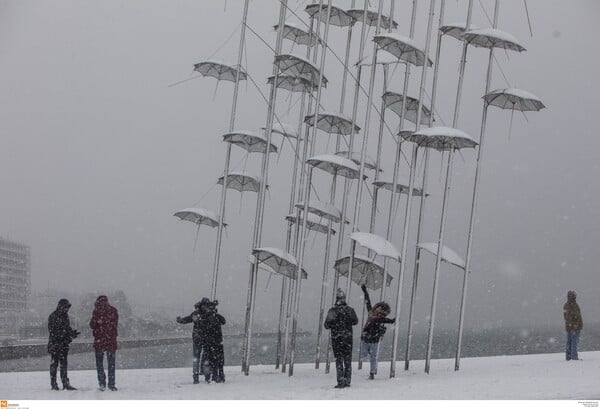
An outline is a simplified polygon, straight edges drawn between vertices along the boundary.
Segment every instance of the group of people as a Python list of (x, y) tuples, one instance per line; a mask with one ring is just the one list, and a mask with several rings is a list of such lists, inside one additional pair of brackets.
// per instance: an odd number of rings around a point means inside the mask
[[(93, 345), (95, 352), (97, 374), (100, 390), (105, 390), (107, 385), (107, 378), (104, 369), (104, 355), (106, 354), (108, 366), (108, 388), (112, 391), (116, 391), (115, 380), (115, 358), (117, 343), (118, 312), (116, 308), (110, 305), (106, 296), (102, 295), (97, 298), (89, 324), (94, 338)], [(71, 304), (67, 299), (61, 299), (58, 303), (56, 310), (49, 315), (48, 322), (49, 339), (47, 349), (51, 357), (50, 372), (50, 381), (52, 390), (59, 390), (57, 379), (57, 369), (60, 368), (60, 378), (64, 390), (77, 390), (71, 385), (68, 375), (68, 355), (70, 343), (81, 333), (71, 327), (68, 314)]]
[[(198, 385), (200, 375), (204, 376), (206, 382), (225, 383), (223, 337), (221, 328), (226, 322), (225, 318), (217, 312), (218, 300), (212, 301), (205, 297), (194, 305), (194, 311), (186, 317), (176, 317), (177, 323), (184, 324), (193, 323), (192, 339), (193, 343), (193, 383)], [(323, 326), (331, 332), (332, 345), (336, 366), (337, 388), (350, 388), (352, 373), (353, 326), (358, 324), (358, 318), (353, 308), (346, 304), (346, 294), (338, 287), (334, 306), (328, 312)], [(112, 391), (116, 391), (115, 380), (115, 357), (117, 345), (118, 310), (110, 305), (106, 296), (102, 295), (97, 298), (89, 324), (94, 338), (93, 346), (95, 351), (96, 366), (100, 390), (106, 390), (107, 380), (103, 365), (105, 353), (108, 361), (108, 388)], [(49, 337), (48, 351), (51, 356), (50, 374), (51, 388), (58, 391), (57, 370), (60, 366), (60, 377), (64, 390), (76, 390), (70, 383), (67, 373), (67, 359), (70, 343), (81, 333), (70, 326), (68, 314), (71, 304), (67, 299), (61, 299), (58, 303), (56, 310), (49, 315), (48, 322)], [(372, 306), (367, 287), (363, 284), (361, 288), (363, 292), (368, 315), (361, 332), (361, 356), (370, 358), (369, 380), (373, 380), (377, 372), (377, 358), (380, 341), (386, 331), (385, 324), (395, 324), (395, 319), (387, 318), (391, 310), (389, 304), (381, 301)], [(569, 291), (563, 310), (567, 338), (566, 347), (566, 361), (579, 359), (577, 349), (580, 333), (583, 328), (581, 312), (576, 300), (576, 291)]]
[(218, 300), (211, 301), (206, 297), (194, 305), (194, 310), (190, 315), (183, 317), (177, 317), (176, 321), (181, 324), (193, 323), (192, 342), (193, 340), (193, 383), (198, 385), (200, 375), (204, 376), (207, 383), (213, 381), (217, 383), (225, 382), (224, 368), (224, 360), (223, 337), (221, 328), (226, 322), (225, 318), (217, 311)]

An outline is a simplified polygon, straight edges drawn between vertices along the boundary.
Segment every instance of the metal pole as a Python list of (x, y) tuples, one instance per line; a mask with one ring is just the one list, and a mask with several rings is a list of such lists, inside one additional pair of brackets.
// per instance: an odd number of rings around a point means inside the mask
[[(468, 46), (467, 42), (463, 40), (463, 47), (459, 71), (459, 77), (456, 97), (454, 114), (453, 121), (453, 126), (455, 129), (458, 125), (458, 121), (460, 109), (461, 100), (463, 84), (464, 75), (466, 63), (466, 59)], [(471, 21), (473, 4), (473, 0), (469, 0), (468, 6), (467, 19), (465, 27), (465, 31), (469, 31)]]
[[(418, 285), (418, 278), (421, 252), (417, 247), (415, 257), (415, 263), (411, 293), (409, 312), (407, 338), (405, 352), (405, 370), (409, 370), (410, 352), (412, 337), (412, 327), (416, 296)], [(445, 6), (445, 0), (441, 0), (436, 49), (436, 55), (434, 65), (433, 81), (431, 99), (429, 127), (433, 126), (433, 121), (435, 110), (435, 104), (437, 93), (437, 86), (442, 39), (443, 33), (439, 30), (443, 25)], [(424, 156), (424, 170), (421, 188), (421, 197), (419, 211), (416, 243), (420, 243), (422, 228), (424, 220), (428, 174), (429, 156), (429, 150), (426, 150)]]
[[(218, 275), (222, 240), (223, 226), (225, 215), (226, 194), (231, 154), (231, 144), (228, 142), (226, 150), (225, 164), (223, 176), (223, 185), (221, 193), (220, 202), (219, 220), (217, 234), (217, 238), (213, 264), (213, 273), (211, 285), (211, 298), (213, 301), (216, 297), (216, 292)], [(238, 51), (236, 76), (235, 78), (231, 112), (230, 117), (229, 132), (232, 132), (234, 128), (237, 106), (241, 67), (245, 38), (247, 20), (248, 12), (249, 0), (245, 0), (244, 5), (239, 46)]]
[[(470, 264), (472, 252), (472, 246), (474, 231), (474, 225), (477, 207), (477, 202), (484, 142), (487, 116), (487, 111), (488, 105), (484, 102), (479, 144), (477, 152), (476, 168), (472, 201), (466, 255), (465, 267), (463, 281), (459, 320), (457, 347), (455, 359), (455, 370), (459, 370), (460, 364), (460, 358), (464, 320), (464, 314), (467, 290), (467, 284), (470, 268)], [(492, 74), (493, 60), (493, 48), (490, 47), (487, 73), (486, 78), (486, 87), (485, 94), (489, 92)], [(493, 28), (496, 28), (499, 14), (499, 1), (496, 0), (494, 13)]]
[[(276, 101), (278, 75), (279, 71), (274, 63), (273, 68), (274, 81), (271, 86), (267, 118), (266, 135), (267, 139), (266, 146), (266, 151), (263, 157), (261, 171), (261, 176), (262, 182), (259, 187), (257, 202), (252, 249), (256, 248), (260, 245), (264, 210), (264, 203), (268, 174), (269, 160), (273, 121)], [(257, 258), (251, 266), (249, 282), (248, 301), (246, 308), (246, 321), (244, 350), (242, 368), (245, 375), (249, 375), (250, 355), (250, 350), (252, 331), (252, 325), (258, 275), (258, 262)], [(276, 54), (280, 54), (283, 35), (283, 26), (285, 22), (285, 18), (287, 6), (287, 0), (281, 0), (278, 31), (276, 46)]]

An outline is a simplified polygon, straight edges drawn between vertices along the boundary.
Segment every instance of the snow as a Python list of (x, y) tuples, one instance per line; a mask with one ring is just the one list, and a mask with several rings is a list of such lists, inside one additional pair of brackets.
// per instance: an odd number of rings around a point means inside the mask
[(70, 392), (50, 390), (48, 372), (24, 372), (0, 373), (0, 398), (9, 400), (22, 399), (30, 400), (83, 399), (95, 400), (126, 399), (162, 400), (167, 399), (315, 399), (456, 400), (482, 399), (487, 400), (511, 399), (526, 400), (598, 400), (600, 396), (600, 351), (579, 353), (582, 360), (566, 362), (563, 354), (519, 355), (461, 359), (461, 370), (454, 371), (454, 359), (433, 360), (430, 374), (424, 374), (424, 361), (412, 361), (410, 371), (403, 371), (403, 362), (398, 362), (397, 378), (389, 379), (389, 362), (380, 362), (379, 373), (374, 381), (368, 381), (368, 362), (360, 372), (354, 362), (352, 387), (343, 389), (335, 389), (335, 364), (329, 374), (325, 374), (323, 363), (320, 370), (314, 370), (314, 364), (295, 364), (293, 378), (283, 374), (272, 365), (252, 366), (248, 377), (242, 374), (239, 366), (225, 367), (226, 383), (192, 385), (191, 368), (146, 369), (116, 370), (118, 392), (98, 391), (95, 370), (69, 371), (70, 382), (79, 390)]

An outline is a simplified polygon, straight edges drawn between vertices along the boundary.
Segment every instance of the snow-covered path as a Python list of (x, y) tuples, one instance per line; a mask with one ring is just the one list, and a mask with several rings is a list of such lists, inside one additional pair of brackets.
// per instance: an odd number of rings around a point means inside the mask
[(461, 370), (455, 373), (453, 359), (432, 361), (431, 374), (423, 373), (424, 361), (413, 361), (410, 371), (403, 371), (403, 361), (397, 364), (397, 378), (389, 379), (389, 362), (381, 363), (378, 377), (373, 381), (367, 380), (369, 363), (359, 372), (354, 365), (352, 386), (341, 390), (332, 388), (335, 383), (335, 369), (333, 365), (331, 374), (325, 374), (323, 367), (316, 371), (313, 364), (296, 364), (293, 378), (282, 374), (271, 366), (253, 366), (248, 377), (241, 374), (239, 366), (226, 367), (227, 382), (223, 384), (206, 384), (192, 385), (191, 380), (191, 368), (117, 370), (117, 392), (98, 391), (95, 371), (70, 371), (69, 376), (77, 391), (50, 391), (48, 372), (24, 372), (0, 373), (0, 397), (11, 400), (64, 399), (348, 399), (405, 399), (409, 400), (488, 399), (548, 400), (553, 399), (580, 400), (600, 400), (600, 351), (581, 353), (582, 361), (565, 362), (563, 354), (552, 354), (465, 358), (461, 359)]

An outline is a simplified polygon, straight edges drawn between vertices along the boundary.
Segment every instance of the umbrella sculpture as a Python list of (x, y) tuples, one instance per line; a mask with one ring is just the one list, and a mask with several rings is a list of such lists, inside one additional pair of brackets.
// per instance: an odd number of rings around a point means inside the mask
[[(465, 266), (465, 262), (456, 252), (445, 246), (443, 248), (441, 257), (443, 261), (456, 266), (464, 270)], [(438, 243), (417, 243), (417, 248), (425, 251), (436, 256), (438, 255)]]
[[(465, 22), (460, 22), (454, 23), (447, 24), (443, 26), (439, 29), (441, 33), (462, 41), (463, 35), (467, 31)], [(477, 30), (481, 28), (473, 24), (469, 24), (469, 30)]]
[[(331, 5), (330, 10), (329, 24), (341, 27), (350, 26), (353, 22), (352, 18), (342, 9)], [(306, 6), (305, 11), (312, 18), (320, 17), (320, 21), (325, 23), (327, 20), (326, 14), (322, 11), (327, 8), (327, 5), (322, 5), (319, 8), (319, 4), (311, 4)]]
[(372, 40), (375, 42), (384, 50), (395, 56), (400, 60), (418, 66), (422, 66), (426, 63), (428, 67), (433, 65), (432, 61), (426, 57), (425, 53), (417, 44), (414, 40), (396, 33), (388, 33), (375, 36)]
[[(308, 214), (307, 227), (308, 229), (316, 232), (335, 235), (335, 230), (331, 228), (326, 224), (323, 224), (319, 218), (310, 213)], [(286, 220), (290, 221), (291, 223), (295, 224), (297, 220), (295, 214), (291, 214), (286, 216)], [(299, 222), (302, 223), (302, 218)]]
[[(218, 80), (225, 80), (235, 82), (237, 77), (238, 66), (230, 65), (224, 62), (215, 60), (209, 60), (195, 64), (194, 65), (194, 70), (200, 73), (204, 76), (208, 76), (216, 78)], [(247, 73), (240, 67), (240, 74), (239, 80), (247, 80)]]
[(403, 95), (389, 91), (384, 93), (382, 97), (384, 101), (386, 108), (388, 108), (394, 112), (399, 116), (401, 116), (403, 107), (404, 105), (404, 118), (416, 124), (417, 116), (417, 110), (420, 105), (422, 110), (421, 117), (421, 125), (429, 125), (431, 113), (428, 108), (419, 103), (418, 99), (408, 96), (406, 98), (406, 102), (402, 101), (405, 99)]
[[(376, 26), (378, 19), (378, 11), (369, 10), (365, 13), (363, 9), (350, 9), (345, 12), (352, 17), (355, 21), (359, 21), (365, 23), (370, 26)], [(381, 15), (380, 27), (386, 30), (390, 29), (390, 25), (393, 29), (397, 29), (398, 25), (395, 21), (391, 20), (389, 16)]]
[[(240, 192), (249, 191), (254, 192), (258, 192), (261, 183), (261, 179), (243, 172), (230, 172), (227, 176), (227, 188), (236, 190)], [(225, 179), (222, 175), (218, 180), (218, 185), (223, 185), (224, 179)]]
[[(293, 42), (300, 45), (314, 46), (317, 42), (317, 39), (314, 33), (312, 34), (308, 31), (302, 28), (295, 24), (288, 22), (286, 22), (283, 27), (283, 38), (284, 38)], [(276, 32), (279, 28), (279, 25), (276, 25), (273, 27)]]
[[(335, 223), (340, 223), (341, 219), (341, 212), (338, 208), (331, 204), (314, 200), (310, 200), (308, 208), (308, 212), (316, 215), (321, 218), (331, 221)], [(304, 203), (298, 203), (294, 206), (304, 211)], [(345, 223), (348, 223), (347, 219)]]
[(328, 81), (324, 75), (320, 75), (319, 69), (311, 62), (304, 58), (290, 54), (276, 55), (274, 64), (280, 71), (280, 75), (288, 75), (307, 78), (313, 83), (318, 84), (320, 77), (322, 80), (322, 86), (326, 86)]
[[(342, 114), (327, 112), (322, 112), (318, 114), (317, 128), (325, 132), (343, 135), (349, 135), (352, 131), (352, 120)], [(304, 122), (310, 126), (313, 126), (315, 122), (315, 115), (307, 115)], [(360, 132), (360, 127), (354, 124), (354, 133)]]
[(362, 246), (372, 251), (376, 254), (383, 257), (388, 257), (400, 262), (401, 260), (401, 254), (392, 243), (377, 235), (369, 233), (357, 231), (351, 234), (350, 239)]
[[(369, 289), (376, 290), (382, 287), (384, 272), (383, 266), (371, 260), (367, 257), (360, 255), (355, 255), (353, 260), (352, 277), (352, 281), (359, 285), (365, 284)], [(335, 261), (334, 268), (339, 275), (346, 277), (348, 275), (349, 269), (350, 256), (347, 256)], [(386, 285), (389, 286), (393, 278), (389, 273), (386, 277)]]
[[(349, 155), (349, 151), (340, 151), (335, 153), (335, 155), (346, 158), (350, 157), (353, 162), (359, 166), (360, 166), (361, 154), (362, 153), (354, 151)], [(364, 165), (366, 169), (373, 170), (377, 168), (375, 161), (371, 157), (367, 155), (365, 159)], [(378, 170), (381, 172), (384, 170), (380, 169)]]
[[(318, 85), (313, 82), (308, 78), (300, 76), (286, 75), (278, 75), (277, 78), (277, 88), (283, 89), (290, 92), (312, 92), (316, 90)], [(269, 85), (274, 84), (275, 76), (269, 77), (267, 81)]]
[[(295, 280), (297, 277), (297, 262), (295, 257), (284, 251), (276, 248), (268, 247), (264, 247), (260, 248), (252, 249), (252, 255), (254, 255), (258, 261), (258, 263), (262, 263), (270, 267), (274, 272)], [(302, 279), (307, 279), (308, 276), (306, 271), (302, 268)]]
[[(187, 208), (182, 210), (181, 210), (174, 213), (174, 216), (179, 218), (181, 220), (189, 221), (198, 225), (206, 225), (213, 228), (219, 226), (218, 218), (215, 213), (206, 209), (200, 208)], [(226, 226), (225, 222), (223, 226)]]
[[(393, 191), (393, 183), (388, 181), (376, 181), (371, 184), (379, 188), (382, 188), (389, 191)], [(401, 183), (396, 183), (396, 187), (395, 192), (400, 193), (407, 193), (409, 189), (408, 185)], [(416, 197), (422, 197), (422, 190), (417, 188), (413, 188), (413, 192), (412, 195)], [(428, 194), (425, 195), (428, 196)]]
[[(285, 137), (296, 139), (298, 138), (298, 134), (296, 130), (294, 130), (292, 126), (288, 124), (282, 123), (277, 123), (273, 125), (272, 129), (272, 133), (275, 133)], [(261, 128), (262, 132), (267, 130), (265, 128)]]
[[(264, 135), (257, 132), (241, 130), (243, 131), (236, 131), (228, 133), (222, 136), (224, 141), (240, 147), (250, 152), (266, 153), (267, 149), (267, 139)], [(277, 153), (277, 146), (271, 143), (270, 146), (269, 153)]]

